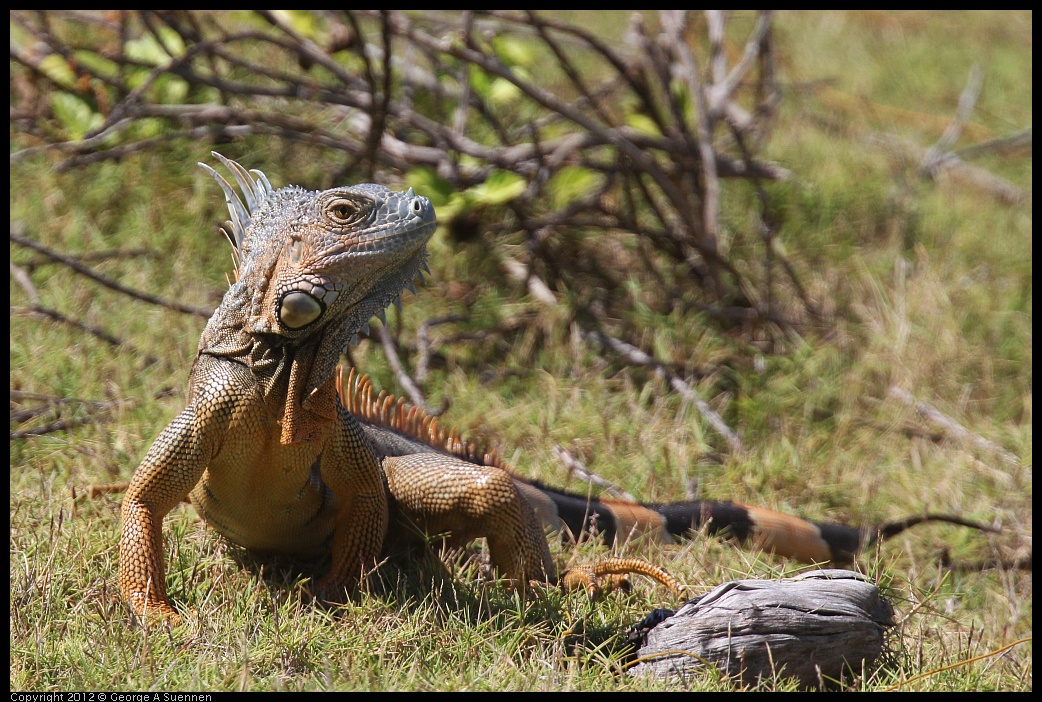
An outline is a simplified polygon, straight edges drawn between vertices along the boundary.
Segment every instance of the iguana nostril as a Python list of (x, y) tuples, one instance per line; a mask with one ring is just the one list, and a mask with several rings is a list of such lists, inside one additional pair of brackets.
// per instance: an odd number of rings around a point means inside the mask
[(299, 291), (294, 291), (284, 295), (279, 308), (279, 318), (283, 325), (290, 329), (299, 329), (313, 322), (321, 316), (323, 308), (320, 302), (310, 294)]

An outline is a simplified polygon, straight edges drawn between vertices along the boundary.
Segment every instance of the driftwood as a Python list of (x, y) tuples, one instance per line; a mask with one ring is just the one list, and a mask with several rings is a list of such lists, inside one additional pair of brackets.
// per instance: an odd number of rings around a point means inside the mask
[(891, 605), (879, 596), (878, 588), (862, 574), (844, 570), (814, 570), (783, 581), (750, 579), (729, 582), (690, 602), (656, 624), (654, 614), (648, 618), (636, 663), (629, 671), (634, 675), (653, 675), (659, 678), (682, 677), (709, 663), (744, 684), (754, 684), (758, 678), (779, 679), (795, 677), (806, 687), (820, 687), (860, 674), (874, 663), (883, 648), (885, 630), (893, 625)]

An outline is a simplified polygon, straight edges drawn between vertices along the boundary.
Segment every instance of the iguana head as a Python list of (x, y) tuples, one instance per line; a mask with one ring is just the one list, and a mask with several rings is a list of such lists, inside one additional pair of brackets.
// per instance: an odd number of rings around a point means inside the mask
[(231, 170), (245, 197), (245, 205), (225, 179), (203, 163), (224, 190), (230, 214), (231, 237), (239, 256), (238, 280), (250, 288), (253, 298), (246, 325), (250, 332), (299, 339), (311, 336), (333, 323), (346, 338), (357, 333), (373, 315), (379, 313), (397, 298), (426, 264), (426, 244), (436, 227), (435, 211), (429, 200), (411, 191), (397, 192), (380, 185), (366, 184), (314, 192), (293, 186), (274, 190), (261, 171), (248, 172), (238, 164), (214, 153)]

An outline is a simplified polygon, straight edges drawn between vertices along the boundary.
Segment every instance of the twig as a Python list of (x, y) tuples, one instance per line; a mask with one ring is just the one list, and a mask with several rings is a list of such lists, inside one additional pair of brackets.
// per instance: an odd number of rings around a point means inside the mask
[(80, 418), (71, 418), (58, 420), (30, 429), (10, 431), (10, 440), (16, 440), (30, 437), (43, 435), (71, 428), (97, 420), (97, 417), (84, 417)]
[[(710, 107), (709, 100), (699, 80), (697, 68), (692, 55), (683, 39), (683, 11), (661, 11), (662, 23), (671, 42), (674, 55), (680, 66), (677, 77), (687, 83), (691, 97), (697, 105), (695, 124), (695, 130), (703, 179), (702, 186), (702, 234), (705, 246), (715, 254), (718, 250), (719, 220), (719, 181), (716, 169), (716, 160), (713, 145), (713, 127), (709, 112)], [(711, 269), (718, 294), (721, 290), (718, 269), (715, 265)]]
[[(70, 258), (74, 258), (82, 263), (97, 262), (115, 259), (117, 260), (126, 258), (145, 257), (153, 258), (157, 256), (156, 251), (146, 248), (123, 249), (95, 251), (88, 251)], [(30, 273), (37, 269), (55, 262), (50, 259), (43, 258), (30, 260), (20, 265)]]
[(595, 98), (573, 64), (567, 57), (560, 46), (550, 35), (545, 24), (540, 19), (533, 10), (526, 10), (526, 15), (529, 21), (536, 29), (540, 37), (550, 48), (557, 60), (558, 64), (564, 71), (569, 80), (585, 101), (605, 124), (615, 126), (615, 120), (604, 109), (600, 101)]
[(399, 356), (392, 337), (384, 325), (379, 325), (377, 333), (379, 337), (386, 357), (400, 384), (408, 396), (412, 404), (418, 407), (428, 414), (434, 416), (440, 415), (447, 409), (449, 404), (447, 399), (443, 401), (442, 407), (436, 410), (431, 408), (427, 403), (422, 392), (405, 370)]
[[(544, 261), (553, 277), (551, 288), (524, 269), (524, 281), (532, 297), (547, 305), (569, 287), (600, 278), (606, 290), (617, 289), (619, 279), (610, 266), (599, 265), (598, 236), (633, 237), (654, 281), (683, 277), (663, 274), (674, 262), (686, 267), (686, 279), (670, 284), (669, 296), (676, 299), (694, 285), (709, 294), (690, 303), (694, 308), (749, 305), (760, 272), (737, 257), (742, 246), (720, 253), (719, 199), (724, 177), (784, 179), (790, 173), (776, 166), (717, 152), (712, 142), (715, 104), (732, 126), (737, 93), (755, 71), (767, 72), (770, 14), (759, 14), (739, 62), (727, 69), (722, 14), (709, 12), (714, 58), (701, 85), (684, 15), (664, 16), (668, 35), (651, 40), (638, 25), (641, 40), (655, 51), (631, 51), (628, 42), (605, 43), (584, 28), (530, 13), (474, 10), (464, 15), (408, 15), (395, 11), (359, 11), (325, 16), (339, 36), (325, 47), (275, 12), (259, 11), (262, 26), (221, 16), (168, 15), (147, 11), (140, 21), (116, 23), (114, 44), (100, 44), (89, 36), (74, 48), (65, 40), (84, 19), (74, 14), (44, 16), (15, 12), (12, 16), (36, 42), (31, 49), (17, 38), (12, 47), (13, 70), (52, 91), (77, 95), (78, 85), (47, 84), (39, 62), (52, 56), (68, 63), (93, 91), (102, 123), (81, 137), (53, 147), (66, 157), (55, 168), (64, 169), (154, 149), (166, 141), (267, 136), (343, 155), (344, 171), (428, 168), (464, 197), (497, 170), (519, 175), (527, 181), (523, 193), (507, 204), (530, 242), (530, 255)], [(519, 33), (542, 46), (568, 81), (567, 96), (508, 64), (488, 36)], [(33, 145), (62, 129), (48, 108), (28, 93), (12, 107), (12, 126)], [(547, 207), (556, 179), (566, 168), (593, 171), (602, 182), (560, 207)], [(156, 103), (155, 87), (168, 76), (214, 99), (198, 104)], [(141, 33), (140, 23), (166, 53), (157, 66), (133, 59), (127, 45)], [(518, 91), (507, 101), (478, 88), (474, 72), (512, 83)], [(698, 124), (676, 90), (674, 78), (691, 75), (690, 98), (703, 101)], [(617, 125), (618, 115), (607, 105), (629, 104), (628, 114), (647, 116), (654, 128)], [(167, 125), (159, 136), (145, 137), (134, 126), (147, 119)], [(93, 52), (115, 63), (115, 72), (78, 59), (81, 52)], [(361, 70), (348, 72), (339, 52), (350, 52)], [(765, 123), (764, 100), (757, 93), (755, 119)], [(464, 211), (465, 217), (488, 219), (481, 206)], [(561, 254), (577, 258), (576, 265), (560, 267)], [(518, 277), (523, 269), (507, 261), (508, 276)], [(714, 316), (726, 325), (734, 317), (730, 312)], [(558, 234), (583, 231), (567, 241)], [(588, 71), (591, 61), (604, 71)]]
[(613, 351), (632, 364), (652, 367), (656, 374), (666, 379), (671, 388), (696, 407), (697, 410), (728, 443), (733, 453), (743, 453), (744, 449), (741, 441), (737, 435), (693, 388), (667, 368), (665, 364), (636, 347), (599, 331), (583, 332), (588, 338)]
[[(772, 215), (766, 191), (757, 174), (751, 177), (756, 190), (761, 213), (759, 222), (765, 245), (765, 269), (766, 307), (765, 313), (769, 318), (772, 311), (771, 262), (776, 259), (780, 262), (806, 310), (819, 320), (824, 316), (822, 310), (811, 299), (789, 258), (775, 243), (778, 227)], [(741, 152), (746, 159), (751, 158), (743, 133), (737, 126), (731, 124), (732, 134)]]
[(158, 358), (140, 350), (133, 345), (110, 334), (101, 328), (70, 318), (59, 311), (44, 307), (37, 303), (26, 308), (11, 308), (10, 312), (11, 316), (30, 316), (36, 318), (50, 319), (73, 327), (86, 332), (104, 342), (112, 346), (125, 349), (134, 354), (141, 356), (148, 366), (159, 362)]
[(964, 126), (970, 115), (978, 99), (983, 82), (983, 72), (979, 65), (974, 65), (972, 69), (959, 99), (955, 116), (935, 145), (927, 149), (920, 164), (920, 170), (926, 177), (933, 177), (941, 163), (948, 158), (950, 150), (961, 134)]
[(1000, 556), (972, 561), (953, 561), (946, 548), (941, 554), (939, 560), (941, 566), (950, 571), (961, 573), (977, 573), (987, 570), (1023, 571), (1032, 572), (1033, 568), (1033, 555), (1031, 550), (1009, 558), (1004, 558)]
[(619, 132), (597, 122), (561, 98), (535, 83), (523, 79), (498, 59), (446, 40), (440, 40), (413, 27), (409, 27), (407, 36), (421, 46), (444, 53), (456, 59), (470, 63), (509, 82), (536, 103), (547, 109), (558, 113), (573, 123), (594, 134), (615, 147), (655, 179), (660, 188), (679, 209), (683, 209), (685, 198), (658, 164)]
[(587, 482), (601, 487), (606, 492), (618, 498), (633, 502), (637, 501), (631, 494), (617, 487), (609, 481), (591, 472), (579, 461), (566, 450), (559, 445), (554, 445), (552, 449), (554, 454), (569, 471), (569, 475), (573, 475)]
[(80, 153), (87, 152), (104, 143), (113, 135), (132, 125), (136, 120), (129, 118), (119, 121), (94, 136), (74, 141), (51, 143), (29, 147), (10, 153), (10, 163), (13, 164), (42, 152), (51, 151), (58, 151), (66, 153)]
[[(728, 443), (733, 453), (743, 453), (744, 449), (741, 441), (737, 435), (709, 405), (682, 379), (670, 370), (667, 365), (633, 346), (599, 331), (583, 332), (587, 337), (612, 350), (631, 363), (654, 368), (656, 374), (666, 379), (671, 388), (692, 405)], [(537, 295), (536, 298), (545, 304), (556, 304), (556, 299), (543, 282), (536, 276), (527, 274), (527, 270), (523, 263), (511, 260), (511, 265), (508, 269), (512, 276), (520, 280), (526, 280), (532, 290), (532, 280), (537, 281), (536, 289), (544, 288), (549, 297), (544, 298)]]
[(446, 316), (429, 319), (421, 323), (417, 331), (417, 358), (415, 375), (417, 383), (423, 383), (430, 369), (430, 329), (435, 326), (443, 324), (459, 322), (465, 319), (462, 315), (451, 314)]
[[(717, 50), (717, 44), (722, 47), (723, 27), (723, 18), (720, 10), (706, 11), (711, 37), (718, 32), (717, 40), (714, 44), (714, 60), (720, 63), (714, 66), (712, 84), (707, 87), (706, 94), (710, 114), (716, 115), (728, 113), (732, 95), (753, 66), (757, 57), (761, 53), (763, 43), (770, 32), (772, 11), (761, 11), (756, 24), (746, 44), (742, 57), (725, 77), (716, 73), (724, 68), (723, 49)], [(751, 120), (746, 113), (736, 126), (743, 131)], [(718, 25), (717, 31), (712, 30)]]
[(525, 284), (529, 292), (535, 300), (546, 306), (552, 307), (557, 305), (558, 301), (556, 296), (541, 278), (530, 273), (529, 267), (520, 261), (504, 256), (500, 261), (503, 268), (510, 278), (519, 283)]
[(212, 311), (202, 309), (167, 300), (142, 292), (134, 290), (97, 273), (88, 267), (83, 265), (76, 260), (11, 231), (10, 236), (11, 241), (38, 252), (111, 289), (129, 296), (149, 303), (207, 319), (212, 315)]
[(40, 299), (39, 294), (27, 271), (13, 262), (10, 262), (10, 274), (23, 290), (29, 299), (34, 305), (38, 304)]
[[(997, 198), (1004, 203), (1014, 205), (1025, 201), (1028, 197), (1025, 191), (1007, 180), (991, 173), (980, 167), (965, 163), (955, 153), (950, 153), (938, 163), (935, 173), (942, 170), (950, 173), (955, 178), (965, 181)], [(866, 135), (866, 141), (870, 144), (881, 146), (897, 154), (906, 161), (921, 162), (924, 150), (912, 141), (889, 134), (877, 134)]]
[(1021, 462), (1016, 455), (993, 442), (969, 430), (947, 415), (929, 404), (918, 399), (907, 391), (892, 385), (888, 391), (888, 395), (904, 404), (915, 408), (922, 417), (938, 425), (948, 434), (958, 440), (989, 452), (993, 452), (1012, 465), (1019, 466)]
[(92, 413), (85, 417), (79, 417), (58, 419), (43, 425), (27, 429), (12, 430), (9, 438), (13, 440), (47, 434), (81, 425), (99, 419), (99, 414), (105, 414), (113, 408), (122, 404), (136, 402), (131, 399), (123, 399), (104, 401), (93, 401), (27, 392), (10, 389), (11, 404), (28, 400), (42, 402), (42, 405), (25, 410), (11, 413), (11, 421), (21, 423), (63, 406), (81, 406)]
[(1031, 148), (1032, 142), (1032, 127), (1024, 129), (1005, 136), (982, 142), (958, 149), (951, 153), (962, 161), (975, 158), (992, 151), (1008, 151)]
[(245, 137), (260, 131), (252, 125), (208, 125), (187, 130), (166, 132), (159, 136), (86, 153), (79, 153), (64, 159), (53, 168), (57, 172), (62, 172), (94, 163), (109, 160), (118, 160), (135, 153), (144, 152), (162, 143), (179, 140), (193, 141), (212, 140), (217, 141)]

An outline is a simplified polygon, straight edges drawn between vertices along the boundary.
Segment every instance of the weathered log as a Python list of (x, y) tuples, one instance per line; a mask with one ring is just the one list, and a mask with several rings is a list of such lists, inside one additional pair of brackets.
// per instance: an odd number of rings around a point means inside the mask
[(709, 663), (743, 684), (753, 684), (760, 678), (797, 678), (804, 687), (821, 687), (869, 671), (883, 648), (885, 630), (893, 625), (893, 607), (879, 595), (877, 587), (865, 576), (848, 570), (813, 570), (790, 579), (778, 581), (753, 579), (729, 582), (689, 602), (670, 616), (660, 610), (634, 629), (643, 640), (636, 663), (629, 671), (634, 675), (653, 675), (659, 678), (687, 675)]

